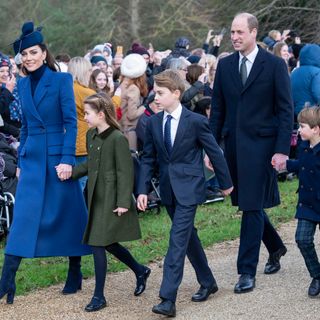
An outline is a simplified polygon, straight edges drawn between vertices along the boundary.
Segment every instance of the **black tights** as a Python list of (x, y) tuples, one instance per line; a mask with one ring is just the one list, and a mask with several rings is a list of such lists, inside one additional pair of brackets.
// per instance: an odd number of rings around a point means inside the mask
[(95, 274), (95, 279), (96, 279), (94, 295), (100, 298), (104, 297), (104, 289), (106, 276), (107, 266), (106, 250), (116, 257), (120, 261), (125, 264), (134, 272), (137, 277), (144, 272), (144, 266), (138, 263), (127, 249), (118, 243), (114, 243), (105, 247), (101, 246), (92, 246), (94, 260)]

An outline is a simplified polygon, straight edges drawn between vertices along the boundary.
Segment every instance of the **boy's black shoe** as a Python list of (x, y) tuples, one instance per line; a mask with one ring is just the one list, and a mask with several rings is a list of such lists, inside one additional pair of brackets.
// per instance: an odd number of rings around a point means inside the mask
[(206, 202), (204, 203), (208, 203), (215, 202), (224, 201), (224, 197), (222, 193), (219, 189), (216, 189), (212, 190), (211, 188), (207, 188), (206, 191)]
[(319, 295), (320, 291), (320, 279), (313, 278), (308, 290), (308, 294), (310, 297), (314, 297), (318, 295)]

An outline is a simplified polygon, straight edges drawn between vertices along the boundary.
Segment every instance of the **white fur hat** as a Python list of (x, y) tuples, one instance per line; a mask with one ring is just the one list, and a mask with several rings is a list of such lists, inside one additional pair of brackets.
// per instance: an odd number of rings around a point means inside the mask
[(147, 66), (146, 62), (143, 57), (139, 54), (132, 53), (132, 54), (127, 55), (123, 60), (121, 64), (121, 74), (126, 77), (133, 79), (142, 76), (145, 72), (147, 68)]

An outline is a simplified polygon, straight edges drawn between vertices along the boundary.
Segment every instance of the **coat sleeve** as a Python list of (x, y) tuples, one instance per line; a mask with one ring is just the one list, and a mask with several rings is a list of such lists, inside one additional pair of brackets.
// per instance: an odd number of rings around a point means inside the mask
[(60, 81), (60, 103), (62, 112), (64, 128), (65, 130), (62, 153), (61, 163), (73, 165), (75, 164), (75, 150), (77, 131), (77, 120), (75, 102), (74, 98), (73, 83), (72, 76), (66, 73), (62, 73), (58, 75), (61, 76)]
[(117, 207), (130, 208), (132, 201), (132, 197), (134, 181), (133, 160), (129, 149), (129, 145), (127, 139), (123, 135), (119, 135), (115, 142), (115, 160), (116, 166), (117, 184), (117, 188), (116, 192), (117, 194), (117, 198), (116, 203)]
[(221, 189), (225, 190), (230, 188), (233, 186), (231, 178), (227, 164), (222, 151), (218, 145), (210, 129), (207, 119), (203, 118), (199, 123), (198, 134), (198, 138), (200, 143), (203, 147), (211, 162), (214, 168)]
[(290, 151), (290, 141), (292, 133), (293, 125), (293, 103), (292, 99), (290, 79), (288, 73), (287, 67), (283, 59), (277, 59), (278, 61), (274, 71), (274, 86), (275, 90), (274, 94), (275, 104), (275, 112), (277, 116), (278, 120), (278, 132), (277, 139), (275, 145), (274, 153), (279, 153), (288, 155)]
[(145, 133), (144, 138), (145, 138), (143, 147), (143, 151), (141, 160), (139, 177), (138, 190), (137, 194), (147, 194), (150, 189), (150, 183), (154, 173), (154, 169), (156, 164), (156, 154), (157, 154), (152, 133), (152, 122), (150, 118), (146, 125)]
[(133, 121), (135, 120), (142, 115), (145, 110), (145, 108), (144, 107), (140, 107), (140, 93), (139, 89), (136, 86), (133, 85), (129, 86), (127, 94), (128, 96), (127, 116), (128, 120)]
[(286, 163), (287, 171), (289, 172), (293, 172), (298, 173), (299, 171), (299, 160), (287, 160)]

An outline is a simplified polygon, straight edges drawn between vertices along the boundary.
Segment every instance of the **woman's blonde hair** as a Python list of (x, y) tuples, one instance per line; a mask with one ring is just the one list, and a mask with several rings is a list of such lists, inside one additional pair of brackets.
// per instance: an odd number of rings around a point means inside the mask
[(117, 121), (116, 118), (115, 108), (113, 103), (110, 97), (106, 94), (102, 92), (95, 94), (88, 97), (84, 100), (84, 104), (88, 104), (96, 113), (102, 112), (104, 113), (106, 122), (112, 128), (120, 130), (120, 126)]
[(90, 86), (89, 85), (89, 81), (92, 68), (91, 64), (87, 59), (78, 56), (71, 59), (68, 65), (68, 72), (71, 73), (72, 77), (73, 77), (73, 81), (77, 81), (80, 84), (86, 87)]

